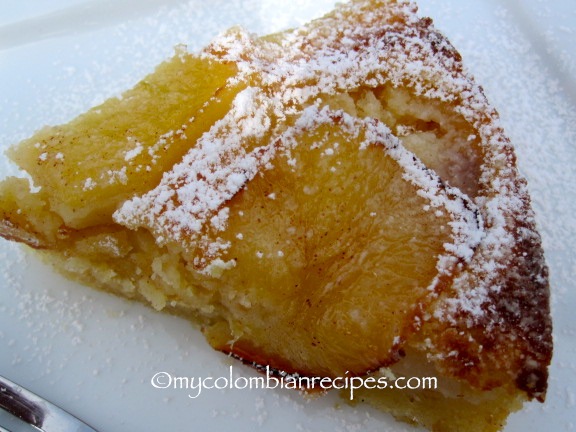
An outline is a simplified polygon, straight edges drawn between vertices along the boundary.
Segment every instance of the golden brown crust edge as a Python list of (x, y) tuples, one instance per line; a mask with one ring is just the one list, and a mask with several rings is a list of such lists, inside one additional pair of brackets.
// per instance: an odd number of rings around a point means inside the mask
[[(491, 389), (503, 384), (512, 377), (518, 389), (526, 393), (529, 398), (544, 401), (548, 384), (548, 371), (553, 351), (552, 323), (550, 305), (549, 273), (526, 181), (518, 171), (515, 153), (499, 123), (498, 113), (493, 110), (483, 115), (477, 128), (492, 129), (491, 141), (500, 141), (500, 147), (506, 155), (507, 167), (499, 172), (507, 181), (505, 193), (513, 195), (514, 204), (503, 210), (500, 216), (506, 219), (504, 230), (513, 238), (507, 254), (498, 258), (496, 276), (487, 274), (488, 269), (475, 269), (475, 262), (471, 263), (472, 280), (479, 281), (478, 286), (482, 286), (482, 279), (490, 279), (491, 286), (486, 293), (486, 298), (480, 307), (482, 311), (458, 308), (447, 320), (431, 321), (418, 337), (428, 337), (435, 346), (434, 350), (442, 360), (438, 364), (440, 369), (449, 370), (452, 375), (465, 379), (479, 388)], [(421, 19), (421, 34), (427, 36), (433, 51), (446, 60), (444, 64), (461, 64), (461, 56), (444, 35), (435, 30), (428, 19)], [(491, 181), (483, 180), (480, 185), (478, 202), (490, 202), (490, 195), (496, 193)], [(484, 164), (493, 164), (498, 157), (488, 150)], [(465, 69), (451, 66), (451, 72), (457, 76)], [(483, 99), (487, 99), (482, 88), (477, 87)], [(447, 307), (440, 299), (439, 307)], [(485, 215), (489, 225), (491, 215)], [(456, 289), (463, 289), (456, 283)], [(455, 352), (459, 353), (454, 356), (448, 355)], [(490, 172), (491, 167), (483, 172)]]
[[(535, 398), (541, 402), (545, 400), (548, 378), (548, 367), (552, 357), (553, 345), (549, 298), (548, 269), (544, 260), (540, 237), (534, 229), (534, 221), (525, 218), (516, 222), (515, 231), (516, 242), (511, 255), (504, 258), (501, 263), (505, 270), (498, 273), (495, 282), (500, 288), (489, 293), (486, 301), (481, 307), (483, 312), (480, 317), (471, 311), (460, 310), (452, 316), (450, 321), (430, 321), (424, 327), (420, 337), (431, 339), (435, 354), (442, 358), (439, 364), (440, 369), (448, 370), (451, 375), (465, 379), (477, 387), (489, 389), (501, 385), (510, 379), (514, 380), (517, 388), (525, 392), (530, 399)], [(532, 213), (526, 197), (523, 201), (525, 214)], [(448, 353), (458, 353), (454, 357)]]

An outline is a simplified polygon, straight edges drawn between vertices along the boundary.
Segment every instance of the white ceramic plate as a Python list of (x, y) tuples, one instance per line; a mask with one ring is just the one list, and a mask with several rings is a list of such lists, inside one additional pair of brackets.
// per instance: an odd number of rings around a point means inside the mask
[[(80, 416), (99, 430), (108, 432), (217, 430), (412, 431), (416, 430), (365, 407), (351, 408), (330, 397), (308, 402), (291, 391), (259, 390), (206, 390), (196, 399), (189, 398), (187, 390), (159, 390), (149, 382), (158, 371), (189, 377), (226, 377), (232, 364), (235, 376), (254, 376), (254, 372), (211, 350), (189, 323), (63, 280), (13, 244), (0, 241), (0, 372)], [(434, 18), (437, 26), (449, 36), (501, 115), (504, 124), (517, 149), (520, 167), (528, 179), (551, 271), (556, 348), (551, 373), (548, 401), (543, 405), (531, 404), (510, 419), (506, 431), (546, 430), (565, 431), (574, 430), (576, 331), (572, 313), (576, 305), (576, 260), (574, 256), (576, 200), (574, 191), (576, 156), (576, 6), (573, 1), (498, 0), (421, 0), (421, 12)], [(200, 48), (218, 33), (238, 23), (257, 33), (267, 33), (300, 24), (331, 9), (335, 1), (325, 0), (211, 0), (53, 0), (0, 0), (0, 147), (6, 148), (45, 124), (60, 123), (132, 85), (172, 52), (172, 46), (184, 42), (192, 49)], [(0, 174), (15, 173), (3, 157), (0, 163)]]

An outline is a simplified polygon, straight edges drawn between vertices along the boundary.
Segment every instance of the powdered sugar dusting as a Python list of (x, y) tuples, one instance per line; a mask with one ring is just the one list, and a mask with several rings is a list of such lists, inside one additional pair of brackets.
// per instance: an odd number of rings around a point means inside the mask
[[(321, 96), (352, 91), (362, 86), (375, 87), (390, 83), (395, 86), (408, 85), (416, 94), (429, 98), (456, 103), (458, 112), (477, 129), (486, 152), (481, 175), (481, 193), (477, 199), (490, 228), (483, 239), (484, 250), (508, 250), (514, 242), (507, 230), (506, 217), (520, 209), (514, 198), (518, 193), (511, 149), (499, 126), (496, 115), (479, 88), (463, 68), (458, 53), (432, 26), (430, 20), (418, 18), (415, 5), (406, 1), (390, 4), (383, 8), (374, 8), (370, 2), (358, 1), (340, 6), (329, 16), (282, 35), (280, 40), (260, 39), (240, 29), (229, 31), (218, 38), (204, 50), (203, 55), (209, 59), (236, 63), (240, 73), (231, 80), (231, 85), (243, 82), (259, 81), (263, 92), (260, 96), (275, 118), (300, 112), (306, 105), (322, 105)], [(245, 133), (252, 134), (264, 126), (259, 113), (247, 101), (252, 94), (246, 91), (237, 96), (234, 109), (200, 141), (202, 150), (193, 150), (177, 168), (163, 180), (163, 185), (145, 196), (126, 203), (116, 215), (116, 220), (131, 227), (144, 223), (155, 230), (161, 241), (190, 239), (190, 243), (206, 241), (206, 222), (217, 217), (216, 213), (257, 171), (272, 160), (275, 149), (271, 146), (257, 157), (252, 153), (236, 159), (232, 168), (218, 165), (230, 159), (222, 155), (238, 152), (237, 142), (246, 140)], [(462, 307), (452, 299), (452, 307), (445, 312), (455, 309), (480, 310), (491, 287), (490, 278), (485, 278), (486, 287), (472, 291), (463, 290)], [(493, 270), (494, 262), (483, 256), (475, 261), (476, 271), (486, 274)], [(199, 165), (205, 156), (212, 160), (208, 176)], [(223, 126), (234, 141), (226, 143), (221, 137)], [(459, 255), (471, 259), (473, 254), (470, 248), (466, 253), (459, 251)], [(230, 132), (240, 122), (248, 129)], [(212, 222), (212, 227), (225, 227), (225, 221)], [(226, 244), (211, 248), (223, 252)], [(201, 173), (199, 178), (190, 178), (190, 173)], [(491, 183), (493, 178), (498, 178), (501, 184)], [(471, 302), (478, 303), (475, 307), (468, 306)], [(249, 116), (246, 107), (253, 110)]]
[(164, 176), (160, 185), (145, 195), (128, 201), (115, 214), (115, 220), (132, 228), (142, 225), (146, 225), (151, 228), (161, 243), (172, 241), (201, 245), (207, 256), (195, 264), (210, 264), (206, 259), (212, 259), (219, 256), (221, 251), (226, 250), (228, 245), (222, 242), (210, 242), (209, 232), (224, 231), (229, 210), (223, 206), (230, 199), (269, 162), (273, 154), (260, 148), (251, 148), (251, 143), (263, 136), (271, 128), (271, 120), (269, 116), (270, 103), (262, 96), (257, 88), (247, 88), (238, 94), (231, 109), (223, 119), (213, 126), (211, 130), (199, 140), (196, 147), (187, 153), (183, 160)]

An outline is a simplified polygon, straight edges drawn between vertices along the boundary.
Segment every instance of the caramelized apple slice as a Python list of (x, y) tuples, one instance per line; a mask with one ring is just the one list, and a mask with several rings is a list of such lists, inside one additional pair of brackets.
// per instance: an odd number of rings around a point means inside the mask
[(188, 54), (181, 50), (170, 60), (160, 65), (157, 70), (120, 97), (111, 99), (80, 116), (65, 126), (46, 127), (11, 150), (10, 157), (22, 168), (31, 174), (35, 185), (50, 191), (50, 207), (62, 217), (66, 225), (76, 228), (111, 222), (111, 215), (121, 202), (136, 194), (145, 192), (156, 185), (164, 172), (174, 165), (205, 130), (228, 110), (226, 104), (211, 103), (204, 107), (209, 99), (231, 99), (223, 89), (227, 79), (235, 73), (235, 67), (210, 61)]
[[(445, 189), (438, 179), (401, 146), (382, 123), (357, 121), (342, 112), (320, 111), (311, 106), (296, 120), (288, 120), (290, 126), (277, 137), (272, 127), (255, 141), (252, 132), (225, 145), (230, 130), (215, 130), (172, 171), (154, 191), (125, 205), (116, 215), (116, 220), (132, 228), (145, 227), (167, 244), (187, 242), (196, 262), (205, 262), (204, 272), (211, 275), (204, 285), (214, 289), (226, 313), (205, 329), (208, 340), (217, 349), (234, 353), (240, 357), (289, 372), (331, 376), (362, 373), (396, 361), (401, 354), (402, 343), (414, 327), (419, 311), (442, 289), (454, 273), (457, 263), (470, 257), (479, 232), (475, 213), (457, 192)], [(226, 160), (226, 166), (198, 173), (195, 163), (206, 158), (207, 153), (216, 161)], [(197, 205), (211, 196), (211, 207), (198, 210)], [(175, 209), (191, 208), (187, 222)], [(220, 229), (215, 230), (210, 214), (219, 221)], [(243, 176), (228, 167), (244, 167)], [(232, 183), (236, 193), (222, 193)], [(248, 159), (260, 168), (250, 172)], [(216, 254), (214, 244), (227, 246)], [(232, 146), (244, 145), (242, 152)], [(197, 232), (190, 227), (198, 223)]]

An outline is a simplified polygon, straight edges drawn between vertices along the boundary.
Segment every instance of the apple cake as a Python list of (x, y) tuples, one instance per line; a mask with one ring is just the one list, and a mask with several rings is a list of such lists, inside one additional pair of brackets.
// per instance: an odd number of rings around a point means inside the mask
[(212, 347), (261, 368), (265, 366), (280, 374), (317, 377), (438, 376), (438, 388), (405, 390), (359, 389), (353, 402), (365, 401), (401, 419), (437, 431), (498, 431), (509, 414), (530, 399), (544, 401), (552, 346), (547, 269), (525, 181), (518, 173), (513, 149), (483, 91), (463, 67), (461, 56), (428, 18), (419, 18), (415, 4), (398, 0), (353, 0), (300, 28), (258, 38), (236, 27), (221, 35), (199, 53), (189, 53), (184, 46), (137, 85), (63, 125), (46, 127), (9, 150), (8, 155), (30, 178), (7, 177), (0, 185), (0, 235), (25, 244), (67, 277), (102, 290), (150, 304), (154, 309), (183, 316), (197, 324)]

